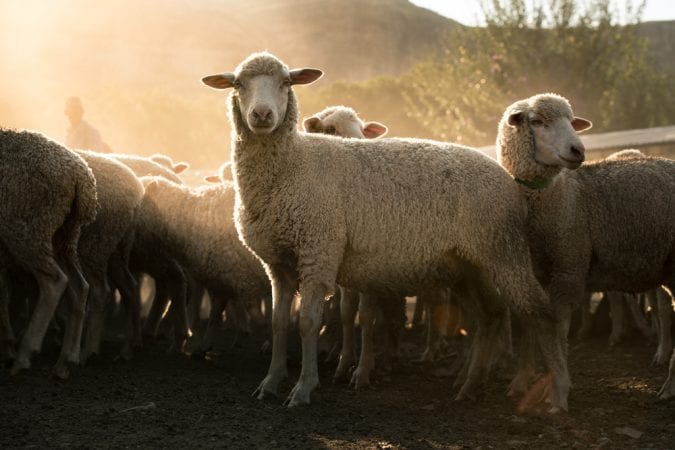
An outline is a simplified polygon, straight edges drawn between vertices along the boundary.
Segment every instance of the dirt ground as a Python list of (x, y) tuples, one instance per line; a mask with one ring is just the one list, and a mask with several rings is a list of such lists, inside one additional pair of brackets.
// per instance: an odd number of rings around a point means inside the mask
[[(323, 363), (320, 367), (322, 386), (313, 393), (311, 406), (288, 409), (282, 406), (282, 399), (260, 401), (250, 396), (266, 372), (270, 357), (259, 353), (262, 338), (254, 335), (204, 361), (164, 352), (165, 343), (149, 343), (130, 361), (114, 361), (117, 344), (107, 343), (101, 356), (87, 366), (75, 369), (68, 381), (58, 381), (48, 375), (53, 360), (39, 355), (30, 371), (11, 379), (4, 369), (0, 375), (0, 447), (175, 447), (289, 448), (675, 448), (675, 402), (655, 402), (656, 393), (665, 378), (666, 369), (650, 367), (654, 346), (639, 338), (610, 349), (604, 335), (583, 342), (571, 340), (570, 369), (574, 385), (570, 395), (570, 412), (556, 416), (517, 415), (515, 403), (505, 396), (507, 380), (495, 376), (477, 402), (454, 402), (453, 380), (442, 367), (416, 364), (404, 357), (389, 375), (375, 375), (372, 387), (359, 391), (330, 383), (335, 364)], [(299, 372), (297, 338), (291, 337), (290, 376), (281, 389), (287, 395)], [(405, 339), (404, 352), (411, 355), (422, 351), (422, 335), (409, 332)]]

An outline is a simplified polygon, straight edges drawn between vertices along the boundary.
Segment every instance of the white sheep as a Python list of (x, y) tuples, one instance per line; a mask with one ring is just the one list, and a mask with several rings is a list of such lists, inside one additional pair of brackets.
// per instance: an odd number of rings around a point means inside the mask
[(39, 288), (39, 297), (16, 354), (11, 372), (15, 373), (30, 366), (31, 353), (40, 350), (43, 339), (58, 303), (67, 286), (71, 295), (67, 306), (68, 314), (60, 356), (54, 368), (54, 374), (66, 377), (69, 363), (79, 363), (80, 339), (84, 317), (85, 302), (89, 287), (82, 274), (77, 252), (81, 229), (95, 219), (98, 208), (95, 178), (86, 163), (75, 153), (38, 133), (0, 129), (0, 285), (4, 285), (0, 293), (0, 327), (4, 334), (0, 339), (12, 346), (14, 338), (7, 310), (8, 300), (5, 287), (9, 281), (5, 271), (14, 264), (34, 275)]
[[(528, 204), (528, 233), (537, 276), (549, 293), (558, 313), (559, 334), (566, 349), (571, 306), (585, 300), (587, 292), (607, 291), (640, 292), (665, 284), (672, 291), (675, 285), (675, 161), (659, 158), (620, 158), (584, 164), (584, 148), (576, 132), (590, 128), (590, 122), (574, 116), (567, 100), (555, 94), (542, 94), (515, 103), (507, 108), (500, 122), (497, 143), (499, 161), (520, 185)], [(512, 385), (512, 392), (522, 391), (529, 371), (521, 364), (521, 371)]]
[(500, 334), (508, 307), (532, 321), (554, 379), (556, 398), (551, 410), (567, 409), (568, 372), (549, 314), (549, 299), (534, 276), (524, 231), (526, 206), (514, 181), (495, 161), (475, 150), (456, 145), (416, 139), (349, 139), (297, 132), (298, 108), (292, 85), (312, 83), (323, 74), (319, 69), (289, 69), (273, 55), (260, 53), (251, 55), (233, 72), (204, 77), (202, 81), (215, 89), (235, 88), (229, 99), (229, 118), (232, 124), (233, 173), (236, 192), (236, 223), (240, 238), (262, 260), (271, 281), (274, 301), (273, 322), (274, 337), (272, 359), (268, 373), (254, 394), (260, 398), (277, 393), (280, 381), (286, 376), (286, 337), (291, 301), (298, 290), (301, 297), (299, 328), (302, 340), (302, 371), (287, 400), (290, 406), (309, 403), (311, 391), (319, 385), (316, 350), (323, 300), (335, 290), (336, 283), (356, 290), (391, 295), (418, 291), (424, 286), (451, 286), (482, 312), (474, 343), (475, 350), (469, 377), (457, 397), (469, 397), (489, 367), (493, 338)]

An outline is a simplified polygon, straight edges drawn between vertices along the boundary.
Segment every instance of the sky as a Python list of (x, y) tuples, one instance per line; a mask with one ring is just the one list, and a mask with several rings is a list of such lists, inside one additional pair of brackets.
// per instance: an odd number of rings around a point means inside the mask
[[(410, 0), (414, 4), (435, 11), (440, 14), (453, 19), (465, 25), (474, 25), (479, 24), (478, 17), (482, 16), (480, 5), (481, 0)], [(647, 4), (642, 19), (644, 21), (669, 20), (675, 20), (675, 0), (647, 0)], [(631, 0), (636, 4), (638, 0)]]

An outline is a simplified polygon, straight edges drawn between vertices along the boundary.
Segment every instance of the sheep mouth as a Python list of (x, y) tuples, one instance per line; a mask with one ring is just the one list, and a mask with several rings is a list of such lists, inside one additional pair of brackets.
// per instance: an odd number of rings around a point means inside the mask
[(579, 158), (567, 158), (560, 156), (560, 158), (563, 162), (566, 167), (570, 169), (575, 169), (579, 167), (584, 161), (585, 159), (583, 156)]
[(270, 134), (274, 130), (274, 126), (272, 125), (263, 126), (261, 125), (251, 125), (250, 127), (251, 131), (255, 134), (265, 135)]

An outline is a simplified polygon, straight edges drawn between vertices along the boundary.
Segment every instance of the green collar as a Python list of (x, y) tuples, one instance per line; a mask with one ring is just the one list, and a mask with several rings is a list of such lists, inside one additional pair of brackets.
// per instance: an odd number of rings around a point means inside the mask
[(553, 178), (547, 178), (530, 180), (526, 180), (515, 178), (516, 182), (525, 186), (531, 189), (539, 190), (545, 188), (549, 186)]

